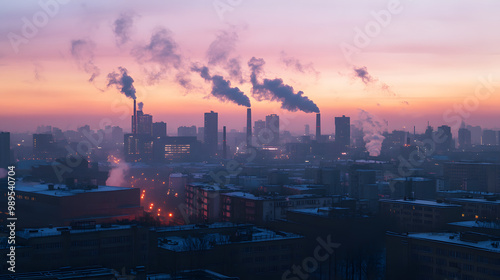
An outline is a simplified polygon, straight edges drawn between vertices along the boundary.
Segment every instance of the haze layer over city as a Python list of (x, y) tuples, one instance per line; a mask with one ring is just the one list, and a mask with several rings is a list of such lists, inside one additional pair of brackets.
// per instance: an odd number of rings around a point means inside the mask
[(0, 113), (0, 258), (2, 265), (1, 279), (241, 279), (500, 279), (500, 273), (500, 73), (500, 37), (493, 35), (500, 22), (498, 1), (266, 1), (224, 0), (194, 1), (118, 1), (44, 0), (2, 3), (0, 11), (0, 68), (3, 109)]

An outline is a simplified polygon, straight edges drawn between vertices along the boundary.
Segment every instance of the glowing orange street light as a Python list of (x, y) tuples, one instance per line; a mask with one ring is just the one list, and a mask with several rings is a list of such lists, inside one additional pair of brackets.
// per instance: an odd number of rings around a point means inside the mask
[(171, 213), (168, 214), (169, 217), (173, 217), (173, 214)]

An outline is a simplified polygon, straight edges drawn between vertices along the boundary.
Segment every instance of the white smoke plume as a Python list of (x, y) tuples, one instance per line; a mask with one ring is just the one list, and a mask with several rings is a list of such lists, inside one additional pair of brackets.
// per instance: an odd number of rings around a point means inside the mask
[(381, 151), (382, 143), (385, 138), (382, 133), (387, 130), (387, 121), (383, 120), (380, 120), (365, 110), (359, 109), (357, 125), (362, 128), (364, 135), (363, 139), (365, 143), (365, 147), (368, 152), (370, 156), (379, 156)]
[(129, 165), (127, 163), (120, 160), (112, 156), (110, 156), (110, 160), (109, 160), (112, 164), (113, 168), (110, 170), (108, 178), (106, 181), (106, 185), (109, 186), (115, 186), (122, 187), (126, 186), (126, 183), (125, 176), (129, 169)]

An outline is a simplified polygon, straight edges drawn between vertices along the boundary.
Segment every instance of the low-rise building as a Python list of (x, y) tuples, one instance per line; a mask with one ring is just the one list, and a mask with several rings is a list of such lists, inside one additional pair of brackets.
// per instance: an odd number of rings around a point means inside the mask
[[(116, 187), (112, 186), (82, 185), (61, 185), (17, 182), (15, 191), (16, 201), (16, 209), (15, 214), (18, 228), (32, 227), (61, 226), (70, 225), (73, 221), (92, 220), (98, 223), (110, 223), (119, 220), (134, 220), (143, 215), (143, 209), (140, 205), (140, 189), (136, 188)], [(7, 205), (7, 189), (3, 187), (0, 191), (0, 200), (3, 205)]]
[(399, 200), (380, 200), (380, 214), (391, 221), (390, 226), (391, 230), (399, 232), (419, 232), (443, 230), (446, 229), (448, 223), (461, 220), (462, 206), (457, 204), (451, 204), (440, 201), (416, 200), (407, 200), (401, 199)]
[(387, 263), (386, 274), (388, 280), (413, 279), (474, 279), (489, 280), (500, 279), (500, 250), (498, 238), (482, 234), (470, 233), (422, 233), (404, 234), (388, 233), (386, 237), (387, 250), (386, 259)]

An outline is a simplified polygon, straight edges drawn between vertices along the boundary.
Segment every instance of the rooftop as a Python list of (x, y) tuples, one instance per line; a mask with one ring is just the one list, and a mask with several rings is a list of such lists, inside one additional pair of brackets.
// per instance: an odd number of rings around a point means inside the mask
[(394, 178), (391, 180), (396, 181), (407, 181), (411, 182), (412, 181), (419, 182), (428, 181), (432, 181), (432, 179), (430, 179), (422, 177), (402, 177), (400, 178)]
[(274, 240), (280, 240), (302, 238), (302, 236), (292, 233), (283, 232), (279, 231), (279, 232), (261, 228), (251, 227), (247, 229), (252, 233), (238, 241), (232, 240), (231, 236), (227, 234), (217, 233), (207, 233), (202, 236), (192, 237), (194, 236), (173, 236), (163, 237), (158, 239), (158, 247), (172, 251), (178, 252), (193, 251), (209, 250), (221, 245), (237, 243), (241, 243), (260, 242)]
[(97, 279), (97, 277), (109, 279), (113, 279), (115, 273), (111, 269), (99, 267), (88, 267), (86, 268), (76, 268), (62, 269), (46, 271), (33, 272), (19, 273), (12, 273), (0, 275), (0, 280), (24, 280), (28, 279), (33, 280), (41, 280), (45, 279), (49, 280), (60, 279), (89, 279), (87, 278)]
[(447, 200), (455, 202), (467, 202), (476, 203), (493, 204), (500, 205), (500, 200), (489, 200), (482, 198), (447, 198)]
[(43, 228), (31, 228), (25, 229), (21, 231), (16, 232), (16, 235), (21, 238), (27, 239), (31, 238), (51, 236), (61, 235), (63, 231), (70, 232), (70, 234), (85, 233), (96, 231), (107, 231), (129, 229), (134, 225), (95, 225), (94, 228), (79, 229), (73, 228), (70, 226), (63, 227)]
[(461, 207), (461, 205), (456, 204), (452, 204), (441, 202), (425, 200), (407, 200), (401, 199), (395, 200), (385, 199), (381, 199), (380, 202), (395, 203), (396, 203), (425, 206), (440, 207)]
[(496, 229), (500, 229), (500, 222), (496, 221), (485, 221), (473, 220), (471, 221), (465, 221), (449, 223), (450, 225), (454, 225), (458, 226), (474, 228), (481, 228)]
[(30, 193), (41, 194), (51, 196), (55, 196), (60, 197), (77, 195), (83, 193), (93, 193), (100, 192), (119, 191), (128, 190), (133, 189), (125, 187), (105, 186), (98, 186), (97, 188), (79, 189), (71, 189), (67, 188), (64, 184), (54, 184), (54, 190), (49, 190), (49, 184), (33, 183), (21, 182), (19, 181), (16, 185), (16, 191), (20, 191)]
[(494, 241), (490, 240), (484, 241), (477, 241), (475, 242), (471, 241), (467, 241), (461, 240), (459, 233), (414, 233), (412, 234), (408, 234), (409, 239), (410, 238), (433, 241), (437, 242), (469, 247), (476, 249), (495, 252), (500, 254), (499, 241)]
[(314, 194), (308, 194), (290, 195), (286, 196), (282, 195), (274, 195), (276, 196), (268, 195), (256, 196), (250, 193), (244, 192), (227, 192), (229, 193), (224, 193), (224, 195), (234, 197), (239, 197), (248, 199), (253, 200), (279, 200), (294, 199), (313, 198), (317, 198), (322, 197), (322, 196)]

